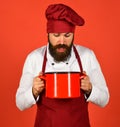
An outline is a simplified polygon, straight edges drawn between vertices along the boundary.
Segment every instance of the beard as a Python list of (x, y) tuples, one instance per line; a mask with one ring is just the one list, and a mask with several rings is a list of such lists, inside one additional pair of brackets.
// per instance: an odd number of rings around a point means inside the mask
[[(70, 56), (71, 55), (71, 51), (73, 44), (74, 37), (70, 45), (68, 46), (64, 44), (59, 44), (55, 46), (53, 46), (48, 37), (49, 45), (49, 51), (51, 55), (54, 59), (56, 62), (63, 62), (67, 60)], [(56, 51), (62, 48), (64, 51), (60, 52)]]

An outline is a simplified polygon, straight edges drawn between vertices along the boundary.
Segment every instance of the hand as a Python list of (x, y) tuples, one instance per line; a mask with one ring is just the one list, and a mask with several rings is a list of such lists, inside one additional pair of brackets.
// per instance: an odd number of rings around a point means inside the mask
[(42, 73), (40, 73), (39, 76), (38, 76), (33, 79), (33, 85), (32, 90), (34, 98), (36, 99), (43, 90), (45, 87), (44, 80), (39, 77), (42, 76)]
[(81, 76), (81, 91), (82, 89), (85, 93), (85, 94), (89, 95), (91, 92), (92, 88), (92, 84), (91, 84), (89, 76), (85, 73), (87, 72), (83, 72), (83, 74), (85, 75)]

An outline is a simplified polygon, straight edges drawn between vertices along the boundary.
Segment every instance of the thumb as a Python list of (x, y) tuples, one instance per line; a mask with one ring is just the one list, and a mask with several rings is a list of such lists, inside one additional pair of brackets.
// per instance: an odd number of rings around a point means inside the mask
[(87, 72), (83, 71), (80, 77), (80, 79), (84, 79), (85, 76), (86, 78), (86, 73)]
[(38, 77), (43, 80), (45, 80), (45, 74), (44, 76), (43, 72), (40, 72)]

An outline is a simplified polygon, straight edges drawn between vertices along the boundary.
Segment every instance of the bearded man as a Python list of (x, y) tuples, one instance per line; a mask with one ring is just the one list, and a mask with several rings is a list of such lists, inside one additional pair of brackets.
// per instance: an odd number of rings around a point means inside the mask
[[(19, 87), (16, 94), (16, 105), (20, 110), (24, 110), (29, 108), (36, 104), (37, 104), (37, 112), (35, 122), (35, 127), (90, 127), (89, 117), (88, 110), (88, 103), (91, 102), (97, 105), (102, 107), (106, 106), (109, 100), (109, 94), (107, 86), (104, 77), (97, 59), (95, 56), (94, 52), (90, 49), (74, 43), (75, 26), (83, 26), (85, 22), (83, 18), (76, 13), (73, 9), (63, 4), (53, 4), (48, 6), (46, 10), (47, 26), (48, 40), (48, 44), (35, 50), (28, 55), (25, 62), (21, 78)], [(84, 76), (79, 77), (80, 82), (79, 87), (80, 91), (80, 95), (77, 97), (68, 96), (70, 97), (56, 97), (51, 98), (48, 96), (46, 96), (47, 90), (46, 82), (44, 76), (48, 73), (54, 74), (61, 73), (69, 73), (70, 74), (74, 72), (78, 72)], [(52, 90), (52, 82), (48, 82), (47, 84)], [(76, 83), (73, 83), (73, 87), (70, 90), (76, 86)], [(54, 80), (54, 83), (56, 83), (56, 76)], [(73, 82), (77, 80), (75, 78)], [(67, 84), (63, 84), (63, 88), (64, 86)], [(61, 91), (61, 89), (58, 90)], [(70, 80), (70, 76), (69, 79)]]

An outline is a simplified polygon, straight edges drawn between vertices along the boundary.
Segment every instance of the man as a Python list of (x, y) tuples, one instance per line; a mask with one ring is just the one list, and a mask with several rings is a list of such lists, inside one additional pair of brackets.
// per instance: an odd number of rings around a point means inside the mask
[[(89, 119), (88, 114), (88, 102), (91, 102), (102, 107), (103, 107), (108, 103), (109, 99), (109, 94), (107, 86), (99, 64), (95, 56), (93, 51), (85, 47), (73, 44), (74, 40), (75, 25), (82, 26), (84, 23), (84, 19), (75, 12), (74, 10), (67, 6), (62, 4), (54, 4), (47, 7), (46, 13), (47, 23), (48, 42), (47, 46), (44, 46), (36, 50), (29, 54), (25, 62), (19, 88), (18, 89), (16, 95), (16, 104), (19, 109), (22, 110), (29, 108), (35, 104), (37, 104), (37, 113), (35, 123), (35, 127), (90, 127)], [(81, 82), (80, 84), (81, 96), (74, 98), (64, 98), (59, 99), (55, 98), (50, 98), (45, 96), (46, 90), (45, 86), (45, 82), (42, 77), (46, 72), (82, 72), (83, 76), (80, 78)]]

